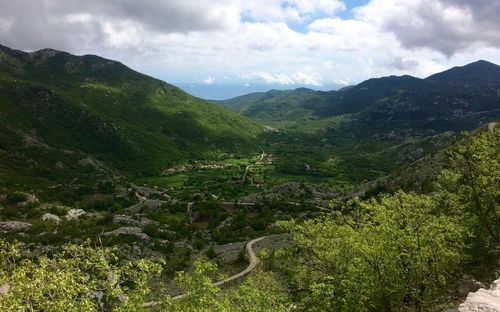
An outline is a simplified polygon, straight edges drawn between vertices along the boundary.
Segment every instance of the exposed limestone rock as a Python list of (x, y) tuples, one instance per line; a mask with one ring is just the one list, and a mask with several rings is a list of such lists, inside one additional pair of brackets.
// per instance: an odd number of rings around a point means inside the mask
[(27, 194), (27, 198), (25, 202), (21, 204), (21, 205), (25, 204), (23, 205), (35, 204), (39, 202), (38, 198), (35, 195), (31, 194)]
[(66, 62), (64, 66), (65, 68), (66, 73), (71, 74), (77, 73), (78, 72), (78, 68), (76, 64), (72, 62)]
[(104, 233), (103, 236), (109, 236), (128, 235), (132, 235), (137, 237), (141, 239), (141, 240), (148, 241), (150, 238), (147, 234), (143, 233), (141, 228), (139, 227), (121, 227), (117, 229), (116, 230)]
[(44, 221), (49, 222), (56, 222), (54, 223), (59, 224), (61, 221), (61, 219), (56, 215), (48, 213), (46, 213), (40, 218)]
[(160, 223), (161, 222), (151, 220), (147, 218), (140, 218), (140, 220), (139, 221), (141, 226), (144, 227), (145, 225), (152, 224), (159, 225)]
[(171, 200), (171, 197), (167, 194), (166, 194), (164, 190), (159, 189), (156, 187), (153, 188), (144, 186), (138, 186), (134, 184), (129, 185), (132, 186), (126, 191), (130, 192), (134, 191), (137, 198), (141, 202), (146, 200), (149, 198), (156, 199)]
[(5, 295), (9, 292), (10, 288), (10, 285), (9, 284), (5, 284), (1, 286), (0, 289), (0, 295)]
[(479, 289), (475, 292), (471, 292), (467, 297), (465, 302), (460, 305), (458, 309), (459, 312), (500, 312), (500, 279), (493, 282), (489, 290), (484, 288)]
[(30, 53), (29, 55), (30, 59), (34, 60), (38, 65), (38, 63), (42, 63), (53, 57), (58, 54), (63, 52), (61, 52), (53, 49), (43, 49), (38, 51)]
[(97, 306), (101, 308), (102, 308), (103, 304), (102, 303), (104, 296), (104, 292), (102, 291), (90, 291), (87, 295), (88, 298), (97, 302)]
[(8, 232), (19, 231), (23, 231), (28, 229), (32, 226), (30, 223), (15, 221), (6, 221), (4, 222), (0, 222), (0, 232), (4, 232), (4, 233)]
[(130, 226), (143, 227), (146, 225), (150, 224), (154, 224), (158, 225), (160, 223), (159, 222), (151, 220), (147, 218), (142, 217), (138, 220), (132, 218), (132, 217), (124, 215), (113, 215), (112, 220), (113, 223), (117, 224), (130, 225)]
[(50, 147), (44, 142), (42, 138), (38, 137), (35, 132), (31, 132), (33, 133), (24, 133), (23, 136), (23, 140), (24, 148), (38, 147), (39, 148), (50, 149)]
[(67, 220), (77, 220), (82, 216), (86, 214), (86, 213), (84, 210), (80, 209), (72, 209), (70, 210), (69, 210), (66, 216), (65, 216)]
[(226, 227), (230, 226), (234, 218), (231, 216), (228, 217), (221, 222), (217, 227), (218, 230), (222, 229)]
[(457, 286), (457, 293), (462, 297), (463, 297), (467, 296), (470, 292), (474, 292), (480, 289), (481, 288), (485, 288), (485, 285), (482, 283), (477, 281), (471, 276), (465, 275), (462, 279), (458, 281)]
[(157, 209), (161, 208), (162, 205), (167, 203), (165, 201), (150, 199), (143, 201), (143, 205), (151, 209)]
[(138, 226), (139, 224), (140, 223), (136, 220), (135, 220), (128, 216), (124, 215), (113, 215), (112, 219), (112, 223), (117, 224), (127, 225), (134, 226)]
[(242, 250), (244, 250), (246, 242), (234, 242), (236, 243), (231, 243), (223, 245), (218, 245), (214, 246), (214, 248), (217, 259), (225, 263), (232, 263), (236, 261), (237, 261), (239, 255)]
[(84, 158), (83, 158), (79, 161), (79, 165), (84, 166), (89, 166), (95, 169), (100, 171), (103, 170), (104, 166), (103, 164), (91, 156), (89, 155), (88, 155)]
[(141, 199), (141, 202), (131, 206), (126, 209), (128, 210), (135, 213), (141, 212), (143, 208), (156, 209), (154, 210), (162, 208), (163, 205), (167, 204), (167, 202), (162, 200), (151, 199), (147, 199), (143, 198), (145, 199)]

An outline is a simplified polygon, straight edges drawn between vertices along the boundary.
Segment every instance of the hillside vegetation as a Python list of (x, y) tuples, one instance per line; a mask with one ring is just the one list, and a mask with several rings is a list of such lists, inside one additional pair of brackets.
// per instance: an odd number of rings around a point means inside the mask
[(261, 126), (246, 118), (190, 95), (171, 85), (136, 72), (118, 62), (91, 55), (79, 56), (49, 49), (27, 53), (0, 46), (0, 174), (22, 183), (24, 178), (63, 181), (86, 172), (84, 167), (107, 168), (132, 177), (136, 176), (156, 174), (177, 163), (199, 159), (216, 159), (227, 153), (249, 154), (257, 152), (256, 136), (264, 130)]
[(328, 177), (333, 181), (357, 185), (365, 179), (370, 180), (389, 174), (427, 155), (434, 153), (459, 138), (462, 131), (469, 131), (500, 118), (500, 66), (484, 61), (479, 61), (462, 67), (458, 67), (423, 79), (406, 76), (392, 76), (367, 80), (357, 85), (335, 91), (323, 92), (303, 88), (285, 91), (274, 90), (263, 93), (256, 93), (216, 102), (277, 130), (269, 135), (269, 151), (275, 154), (279, 172), (296, 176), (309, 175)]
[(8, 311), (293, 311), (443, 311), (464, 297), (463, 282), (478, 284), (470, 275), (486, 283), (498, 274), (500, 245), (499, 174), (500, 131), (497, 126), (500, 82), (498, 66), (482, 61), (422, 79), (407, 76), (373, 79), (336, 92), (317, 92), (307, 89), (251, 94), (229, 102), (244, 115), (194, 97), (173, 86), (134, 71), (117, 62), (94, 56), (77, 56), (49, 49), (28, 53), (0, 47), (0, 311)]
[[(240, 284), (225, 290), (218, 289), (210, 283), (217, 271), (216, 265), (205, 260), (196, 260), (193, 272), (180, 272), (175, 279), (184, 291), (185, 296), (175, 299), (163, 293), (154, 308), (161, 311), (288, 311), (290, 307), (306, 311), (440, 311), (453, 305), (455, 284), (464, 273), (491, 277), (500, 260), (497, 254), (500, 230), (499, 196), (500, 170), (498, 160), (500, 130), (492, 129), (467, 138), (446, 152), (445, 167), (434, 181), (436, 189), (430, 194), (399, 191), (365, 200), (355, 198), (344, 204), (331, 206), (333, 211), (308, 220), (280, 222), (281, 227), (291, 235), (291, 244), (285, 249), (259, 254), (264, 263), (256, 273)], [(148, 290), (145, 282), (159, 272), (163, 262), (156, 260), (126, 261), (122, 267), (117, 267), (111, 251), (71, 245), (51, 257), (41, 257), (22, 261), (17, 245), (1, 242), (0, 263), (6, 269), (0, 273), (0, 284), (8, 291), (0, 296), (0, 307), (6, 310), (19, 307), (37, 310), (42, 307), (61, 310), (76, 308), (82, 311), (139, 311), (149, 309), (140, 305)], [(73, 263), (75, 255), (87, 258), (84, 263)], [(76, 265), (80, 268), (76, 271), (67, 269)], [(59, 275), (52, 274), (51, 269), (58, 269)], [(100, 293), (102, 299), (89, 293)], [(44, 287), (37, 288), (43, 279)], [(50, 298), (50, 306), (44, 301)]]

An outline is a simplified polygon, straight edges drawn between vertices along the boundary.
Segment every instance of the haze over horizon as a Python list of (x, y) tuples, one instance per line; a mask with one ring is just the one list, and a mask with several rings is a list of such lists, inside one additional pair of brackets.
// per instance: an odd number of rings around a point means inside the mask
[[(419, 77), (424, 77), (455, 66), (463, 65), (481, 59), (500, 64), (500, 34), (496, 31), (500, 26), (500, 1), (430, 0), (312, 0), (258, 0), (254, 1), (224, 0), (187, 2), (178, 0), (161, 1), (150, 0), (137, 3), (125, 1), (78, 1), (20, 0), (0, 3), (0, 43), (16, 49), (33, 51), (44, 48), (53, 48), (76, 54), (94, 54), (120, 61), (136, 70), (179, 86), (192, 94), (209, 99), (222, 99), (256, 91), (305, 87), (317, 90), (330, 90), (357, 83), (372, 77), (407, 74)], [(35, 33), (34, 28), (44, 30)]]

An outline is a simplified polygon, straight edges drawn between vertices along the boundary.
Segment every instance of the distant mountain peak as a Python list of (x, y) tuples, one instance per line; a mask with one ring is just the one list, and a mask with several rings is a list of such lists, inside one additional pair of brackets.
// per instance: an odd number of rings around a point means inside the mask
[(468, 64), (464, 66), (458, 66), (437, 74), (430, 76), (425, 80), (439, 81), (443, 82), (448, 81), (450, 82), (455, 81), (467, 82), (474, 83), (472, 82), (496, 81), (500, 81), (500, 66), (490, 62), (483, 60), (478, 60), (478, 61)]
[(470, 63), (470, 64), (464, 66), (464, 67), (471, 66), (485, 66), (483, 65), (492, 66), (499, 67), (499, 66), (491, 62), (484, 60), (478, 60), (478, 61)]
[(31, 54), (35, 54), (33, 55), (40, 54), (52, 54), (63, 53), (61, 51), (49, 48), (43, 48), (45, 49), (41, 49), (34, 52), (29, 53)]
[(309, 88), (304, 87), (301, 87), (297, 88), (293, 91), (302, 92), (315, 92), (315, 91)]
[(63, 53), (61, 52), (53, 49), (45, 48), (47, 49), (43, 49), (30, 53), (29, 52), (30, 58), (35, 59), (39, 58), (42, 59), (46, 59), (51, 58), (57, 55), (58, 54)]
[(491, 62), (483, 60), (478, 60), (478, 61), (471, 63), (461, 67), (455, 67), (449, 70), (459, 69), (473, 71), (500, 71), (500, 66), (497, 65)]

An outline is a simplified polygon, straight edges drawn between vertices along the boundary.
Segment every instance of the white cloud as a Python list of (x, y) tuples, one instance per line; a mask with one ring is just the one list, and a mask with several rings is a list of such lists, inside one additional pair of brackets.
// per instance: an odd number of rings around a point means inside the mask
[(320, 74), (313, 72), (307, 73), (300, 71), (295, 72), (291, 74), (287, 74), (283, 73), (275, 74), (263, 71), (259, 71), (255, 72), (247, 73), (239, 75), (241, 78), (247, 80), (262, 81), (268, 84), (273, 84), (290, 85), (299, 84), (315, 86), (322, 86), (322, 79)]
[(464, 0), (372, 0), (367, 5), (357, 9), (357, 19), (367, 21), (386, 32), (394, 34), (403, 47), (410, 49), (426, 48), (440, 52), (448, 56), (465, 51), (476, 50), (481, 46), (491, 46), (500, 48), (500, 34), (497, 30), (500, 26), (500, 1), (482, 0), (468, 1)]
[(203, 80), (203, 83), (209, 85), (214, 84), (216, 80), (216, 78), (212, 76), (208, 76), (207, 78)]
[(334, 83), (339, 85), (346, 86), (350, 85), (351, 83), (348, 79), (344, 79), (338, 78), (340, 79), (334, 79)]
[(293, 79), (289, 76), (283, 73), (279, 74), (274, 74), (267, 72), (251, 72), (253, 73), (248, 73), (240, 75), (242, 79), (249, 80), (258, 81), (262, 81), (269, 84), (273, 84), (290, 85), (295, 83)]
[(301, 84), (315, 86), (320, 86), (323, 84), (321, 75), (318, 73), (313, 72), (309, 73), (305, 73), (301, 71), (299, 71), (292, 74), (292, 78), (295, 82), (297, 84)]
[(340, 0), (250, 0), (238, 0), (233, 1), (240, 9), (243, 15), (248, 17), (256, 21), (293, 21), (300, 22), (311, 19), (318, 14), (323, 15), (334, 15), (337, 13), (346, 9), (344, 2)]
[(338, 13), (346, 9), (345, 2), (338, 0), (200, 0), (195, 1), (175, 0), (147, 0), (139, 1), (117, 0), (102, 1), (98, 0), (19, 0), (15, 1), (0, 1), (0, 43), (21, 49), (32, 50), (49, 47), (80, 54), (89, 53), (120, 60), (133, 68), (172, 82), (202, 81), (208, 84), (216, 83), (215, 76), (222, 77), (220, 83), (231, 82), (248, 83), (256, 81), (286, 85), (302, 84), (320, 88), (331, 83), (352, 84), (371, 77), (393, 74), (410, 74), (422, 77), (452, 66), (461, 65), (481, 58), (500, 63), (500, 1), (482, 0), (372, 0), (354, 11), (354, 17), (346, 20), (339, 17)]

